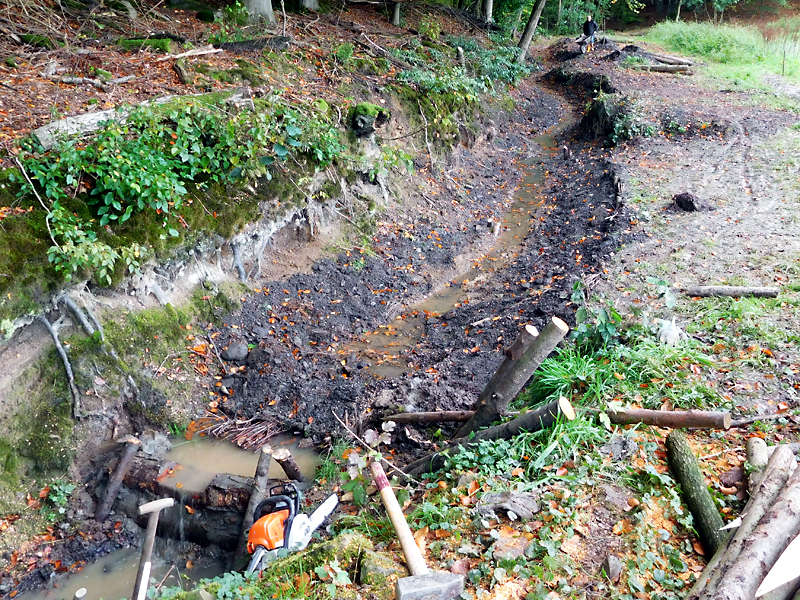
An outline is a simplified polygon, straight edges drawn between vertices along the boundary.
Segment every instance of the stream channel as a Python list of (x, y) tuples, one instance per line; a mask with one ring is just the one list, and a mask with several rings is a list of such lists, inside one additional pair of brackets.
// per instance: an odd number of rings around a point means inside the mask
[[(495, 226), (497, 237), (492, 249), (475, 261), (472, 268), (456, 277), (416, 306), (411, 307), (393, 322), (363, 336), (361, 340), (349, 344), (350, 350), (358, 354), (369, 366), (369, 371), (374, 377), (391, 378), (404, 375), (410, 368), (402, 359), (404, 352), (413, 348), (424, 333), (426, 320), (448, 311), (466, 300), (472, 284), (501, 269), (514, 259), (516, 251), (526, 238), (531, 228), (531, 215), (539, 201), (537, 196), (545, 177), (544, 161), (541, 155), (521, 161), (523, 176), (509, 209)], [(20, 596), (23, 600), (71, 600), (78, 589), (86, 588), (85, 600), (115, 600), (131, 597), (138, 567), (140, 551), (131, 547), (113, 552), (75, 574), (57, 580), (53, 588), (28, 591)], [(203, 489), (219, 472), (251, 477), (256, 469), (258, 454), (251, 451), (245, 451), (230, 443), (197, 438), (190, 442), (178, 441), (164, 458), (179, 463), (184, 468), (176, 474), (176, 483), (188, 489)], [(159, 539), (154, 549), (151, 582), (163, 582), (164, 586), (191, 585), (201, 579), (214, 577), (224, 572), (227, 556), (210, 554), (203, 560), (203, 564), (189, 564), (181, 554), (181, 542)], [(298, 440), (289, 436), (279, 436), (269, 441), (273, 448), (287, 444), (305, 477), (312, 482), (319, 456), (311, 449), (298, 447)], [(565, 128), (567, 117), (549, 132), (531, 139), (544, 153), (555, 154), (557, 146), (554, 136)], [(274, 459), (270, 471), (270, 478), (280, 478), (286, 476)]]

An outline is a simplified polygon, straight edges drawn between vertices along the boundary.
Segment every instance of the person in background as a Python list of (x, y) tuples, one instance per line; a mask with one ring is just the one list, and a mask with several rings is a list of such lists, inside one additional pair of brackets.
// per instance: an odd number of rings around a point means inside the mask
[(595, 34), (598, 29), (597, 23), (593, 20), (591, 15), (587, 15), (587, 18), (583, 25), (583, 32), (587, 39), (587, 52), (592, 51), (594, 46), (595, 38)]

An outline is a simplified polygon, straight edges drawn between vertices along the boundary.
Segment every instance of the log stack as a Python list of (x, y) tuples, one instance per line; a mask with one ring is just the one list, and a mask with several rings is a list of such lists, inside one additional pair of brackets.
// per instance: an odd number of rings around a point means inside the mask
[[(773, 453), (757, 480), (753, 477), (750, 499), (743, 511), (738, 527), (721, 543), (689, 594), (686, 600), (751, 600), (756, 597), (756, 591), (783, 552), (800, 533), (800, 469), (796, 468), (796, 461), (790, 448), (779, 446)], [(795, 579), (760, 597), (766, 600), (800, 600), (800, 563), (798, 565)]]

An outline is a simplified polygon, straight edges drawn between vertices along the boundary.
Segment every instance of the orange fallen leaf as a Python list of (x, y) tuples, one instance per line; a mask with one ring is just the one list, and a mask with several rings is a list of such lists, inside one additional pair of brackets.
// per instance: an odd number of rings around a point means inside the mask
[(521, 467), (517, 467), (513, 469), (511, 473), (512, 477), (518, 477), (522, 475), (523, 475), (524, 471)]
[(697, 554), (702, 555), (700, 556), (705, 556), (705, 552), (702, 546), (699, 541), (694, 541), (692, 544), (693, 548)]

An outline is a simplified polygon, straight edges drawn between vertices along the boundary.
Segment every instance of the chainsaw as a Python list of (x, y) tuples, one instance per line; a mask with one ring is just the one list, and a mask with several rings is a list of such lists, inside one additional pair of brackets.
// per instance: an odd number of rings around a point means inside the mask
[(302, 550), (307, 546), (313, 533), (333, 511), (339, 502), (335, 493), (325, 500), (311, 515), (299, 513), (301, 496), (293, 482), (272, 487), (269, 497), (258, 504), (253, 515), (254, 523), (248, 534), (247, 550), (252, 556), (246, 574), (261, 570), (271, 561), (277, 559), (281, 550), (290, 552)]

